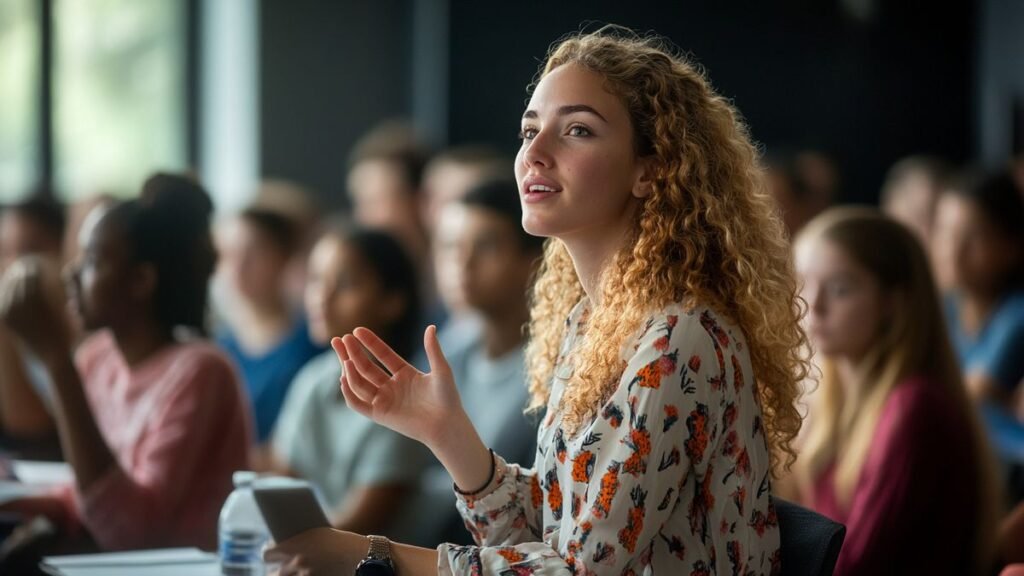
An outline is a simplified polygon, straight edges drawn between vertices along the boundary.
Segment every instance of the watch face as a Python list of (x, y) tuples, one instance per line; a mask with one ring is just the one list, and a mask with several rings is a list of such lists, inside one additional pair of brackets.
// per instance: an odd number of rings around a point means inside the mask
[(395, 572), (391, 564), (383, 560), (371, 559), (366, 559), (357, 566), (355, 573), (356, 576), (395, 576)]

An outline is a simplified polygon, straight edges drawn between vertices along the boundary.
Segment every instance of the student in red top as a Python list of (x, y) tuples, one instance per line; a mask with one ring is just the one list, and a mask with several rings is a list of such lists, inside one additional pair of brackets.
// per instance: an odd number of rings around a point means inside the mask
[(210, 200), (200, 186), (185, 177), (157, 174), (146, 182), (138, 199), (117, 204), (101, 215), (84, 235), (84, 253), (70, 275), (71, 300), (87, 330), (93, 331), (73, 356), (68, 335), (56, 326), (65, 304), (45, 296), (46, 269), (35, 260), (20, 261), (5, 275), (0, 291), (0, 318), (42, 361), (52, 378), (55, 396), (55, 413), (63, 451), (75, 475), (75, 483), (58, 496), (11, 503), (7, 508), (23, 512), (44, 512), (72, 528), (82, 523), (102, 549), (180, 546), (215, 547), (218, 510), (231, 490), (231, 472), (246, 468), (251, 425), (238, 380), (230, 363), (214, 346), (194, 336), (202, 334), (208, 281), (215, 261), (209, 230)]
[(923, 574), (986, 574), (991, 567), (997, 501), (987, 443), (966, 392), (946, 329), (925, 252), (910, 230), (869, 208), (837, 208), (820, 215), (801, 232), (796, 243), (797, 266), (808, 306), (807, 329), (822, 375), (817, 389), (812, 393), (794, 474), (803, 503), (847, 526), (847, 534), (835, 571), (836, 575)]

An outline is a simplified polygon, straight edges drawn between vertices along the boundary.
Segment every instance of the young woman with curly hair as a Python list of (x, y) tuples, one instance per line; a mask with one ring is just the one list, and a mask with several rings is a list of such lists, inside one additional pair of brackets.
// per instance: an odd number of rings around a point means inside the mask
[[(487, 574), (623, 574), (774, 573), (779, 569), (779, 532), (769, 490), (772, 471), (793, 461), (791, 442), (801, 423), (795, 404), (799, 382), (807, 375), (806, 339), (797, 322), (801, 312), (783, 228), (764, 186), (757, 151), (733, 107), (712, 90), (700, 70), (657, 41), (608, 28), (567, 38), (551, 49), (522, 120), (522, 145), (515, 165), (527, 232), (548, 238), (542, 268), (533, 290), (527, 368), (533, 408), (547, 408), (538, 432), (538, 450), (533, 468), (507, 463), (484, 446), (464, 413), (432, 327), (423, 337), (432, 371), (420, 374), (371, 333), (361, 329), (332, 342), (345, 368), (341, 388), (349, 404), (378, 422), (425, 443), (453, 475), (458, 506), (478, 546), (419, 549), (329, 530), (311, 530), (268, 551), (267, 557), (284, 562), (283, 572), (350, 570), (372, 549), (378, 557), (386, 547), (396, 573)], [(373, 559), (360, 574), (387, 563)]]

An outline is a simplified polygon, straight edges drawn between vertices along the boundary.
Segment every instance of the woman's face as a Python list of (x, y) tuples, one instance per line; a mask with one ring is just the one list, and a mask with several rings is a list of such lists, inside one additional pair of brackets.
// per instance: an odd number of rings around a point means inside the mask
[(470, 307), (486, 316), (497, 317), (523, 308), (535, 261), (539, 258), (539, 253), (532, 253), (523, 247), (517, 223), (493, 211), (476, 206), (454, 204), (445, 208), (446, 216), (456, 212), (461, 213), (460, 219), (450, 218), (446, 221), (459, 223), (444, 241), (452, 243), (446, 248), (451, 251), (459, 284), (459, 292)]
[(937, 208), (933, 249), (936, 257), (948, 272), (952, 284), (964, 290), (988, 292), (997, 284), (1013, 264), (1020, 247), (1015, 247), (993, 226), (987, 222), (983, 214), (970, 200), (953, 193), (945, 193), (940, 197)]
[(796, 258), (797, 271), (801, 281), (801, 295), (809, 305), (805, 322), (809, 338), (816, 352), (831, 357), (842, 357), (859, 362), (879, 337), (886, 310), (884, 294), (876, 277), (856, 262), (842, 248), (827, 240), (812, 240), (798, 247)]
[(601, 76), (576, 65), (568, 64), (554, 69), (538, 83), (522, 120), (522, 145), (518, 153), (515, 168), (523, 209), (523, 226), (531, 235), (552, 236), (565, 240), (609, 237), (628, 229), (638, 207), (634, 194), (642, 189), (639, 182), (644, 170), (634, 151), (632, 124), (627, 110), (619, 98), (606, 90)]
[(311, 253), (304, 299), (311, 338), (321, 344), (327, 343), (331, 337), (349, 333), (357, 327), (362, 326), (379, 332), (395, 319), (390, 304), (391, 297), (383, 293), (378, 277), (359, 252), (348, 244), (332, 236), (327, 236), (318, 242)]
[(283, 282), (288, 262), (288, 257), (284, 250), (272, 240), (269, 234), (250, 222), (240, 218), (226, 224), (218, 236), (219, 244), (218, 274), (228, 281), (231, 292), (254, 304), (263, 304), (274, 303), (283, 297)]
[(131, 303), (136, 295), (133, 284), (136, 280), (131, 272), (137, 268), (131, 260), (128, 244), (123, 226), (108, 214), (93, 213), (92, 224), (83, 229), (80, 239), (81, 257), (70, 266), (69, 283), (70, 306), (78, 316), (85, 330), (94, 330), (118, 324), (133, 315)]

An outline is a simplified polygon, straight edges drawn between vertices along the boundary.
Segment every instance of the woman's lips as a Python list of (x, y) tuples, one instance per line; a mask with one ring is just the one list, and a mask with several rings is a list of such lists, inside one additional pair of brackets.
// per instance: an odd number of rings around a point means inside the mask
[(526, 177), (522, 184), (522, 194), (525, 202), (531, 203), (540, 202), (557, 194), (562, 191), (562, 187), (552, 180), (536, 175)]

